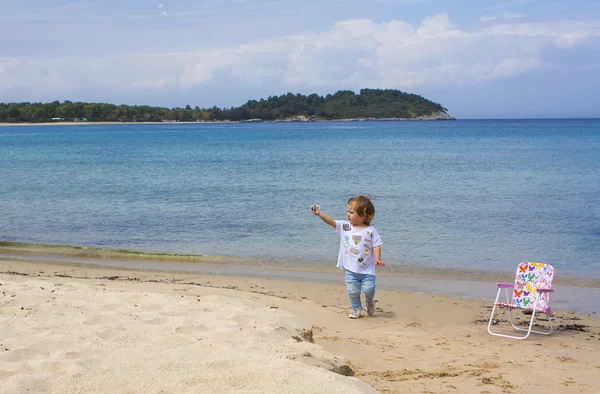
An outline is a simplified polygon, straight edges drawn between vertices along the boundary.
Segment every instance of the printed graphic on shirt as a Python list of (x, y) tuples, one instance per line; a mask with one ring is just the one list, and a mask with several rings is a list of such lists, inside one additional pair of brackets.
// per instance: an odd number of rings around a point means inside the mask
[(337, 264), (338, 268), (348, 269), (360, 273), (371, 273), (374, 269), (375, 263), (373, 249), (375, 242), (381, 244), (379, 235), (374, 228), (358, 229), (354, 228), (350, 223), (343, 221), (336, 221), (336, 231), (339, 237), (340, 247)]
[(358, 261), (360, 266), (363, 268), (365, 267), (366, 263), (362, 257), (358, 258), (357, 261)]

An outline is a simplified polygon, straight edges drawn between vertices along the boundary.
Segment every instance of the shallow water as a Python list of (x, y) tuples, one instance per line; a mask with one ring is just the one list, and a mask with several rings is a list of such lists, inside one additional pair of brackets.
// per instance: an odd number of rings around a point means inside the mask
[(280, 123), (244, 124), (91, 125), (66, 127), (0, 127), (0, 240), (138, 249), (265, 259), (271, 264), (332, 266), (337, 254), (337, 238), (331, 229), (311, 214), (308, 208), (314, 202), (335, 218), (344, 218), (347, 197), (358, 193), (371, 194), (377, 211), (374, 223), (383, 237), (383, 259), (392, 266), (415, 265), (425, 269), (449, 268), (513, 273), (519, 261), (530, 260), (554, 264), (557, 273), (600, 279), (600, 120), (504, 120), (500, 121)]

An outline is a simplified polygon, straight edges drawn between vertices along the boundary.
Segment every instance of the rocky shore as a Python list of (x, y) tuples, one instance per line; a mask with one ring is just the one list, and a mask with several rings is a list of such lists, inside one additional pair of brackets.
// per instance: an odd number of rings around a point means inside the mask
[[(425, 121), (448, 120), (457, 120), (443, 111), (439, 111), (434, 113), (413, 118), (379, 118), (371, 117), (351, 118), (328, 120), (317, 120), (316, 116), (310, 116), (300, 115), (269, 121), (268, 122), (304, 122), (325, 121), (335, 121), (339, 122), (346, 121)], [(268, 121), (259, 118), (255, 119), (251, 119), (241, 122), (248, 123), (266, 122)]]
[(86, 125), (135, 124), (156, 124), (189, 123), (250, 123), (273, 122), (336, 122), (359, 121), (426, 121), (449, 120), (457, 120), (455, 118), (442, 111), (414, 118), (378, 118), (372, 117), (350, 118), (329, 120), (317, 119), (316, 116), (310, 116), (300, 115), (269, 121), (257, 118), (240, 121), (223, 120), (221, 121), (193, 121), (189, 122), (177, 121), (147, 122), (98, 122), (94, 121), (86, 122), (69, 122), (65, 121), (59, 122), (44, 122), (36, 123), (28, 122), (16, 123), (0, 122), (0, 126), (43, 126), (47, 125), (54, 126), (62, 126), (66, 125), (79, 126)]

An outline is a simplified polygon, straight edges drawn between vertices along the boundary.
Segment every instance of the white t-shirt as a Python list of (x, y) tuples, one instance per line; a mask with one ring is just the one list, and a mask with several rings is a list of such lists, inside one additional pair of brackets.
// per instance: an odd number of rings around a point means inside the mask
[(372, 226), (362, 229), (356, 229), (347, 221), (342, 221), (336, 220), (336, 233), (340, 235), (340, 244), (337, 264), (337, 268), (344, 269), (361, 274), (368, 274), (375, 275), (375, 258), (373, 252), (373, 248), (382, 244), (380, 236), (376, 229)]

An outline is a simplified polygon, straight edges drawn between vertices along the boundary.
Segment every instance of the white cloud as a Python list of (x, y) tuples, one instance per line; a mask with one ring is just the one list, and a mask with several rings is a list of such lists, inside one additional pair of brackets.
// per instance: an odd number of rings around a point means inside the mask
[(424, 40), (431, 39), (446, 39), (459, 38), (468, 36), (468, 33), (461, 32), (460, 30), (454, 28), (447, 14), (439, 14), (423, 20), (416, 33), (419, 38)]
[(569, 47), (574, 46), (584, 40), (597, 36), (600, 29), (600, 22), (561, 21), (552, 24), (540, 23), (504, 24), (496, 25), (485, 28), (482, 31), (493, 36), (518, 36), (525, 40), (532, 39), (538, 42), (547, 44), (551, 43), (558, 47)]
[(172, 53), (158, 54), (136, 53), (112, 54), (104, 56), (82, 56), (0, 59), (0, 92), (23, 90), (33, 95), (43, 92), (65, 92), (78, 89), (108, 88), (117, 90), (160, 91), (167, 88), (189, 89), (211, 83), (239, 86), (270, 86), (276, 91), (289, 91), (329, 87), (353, 89), (369, 86), (410, 90), (416, 87), (465, 85), (486, 81), (509, 78), (549, 67), (543, 53), (548, 49), (571, 48), (591, 40), (596, 44), (600, 30), (600, 22), (521, 23), (488, 25), (477, 30), (465, 30), (453, 24), (447, 14), (438, 14), (424, 19), (417, 26), (397, 20), (379, 23), (369, 19), (348, 20), (336, 23), (322, 31), (279, 37), (211, 50), (192, 51), (173, 48)]

